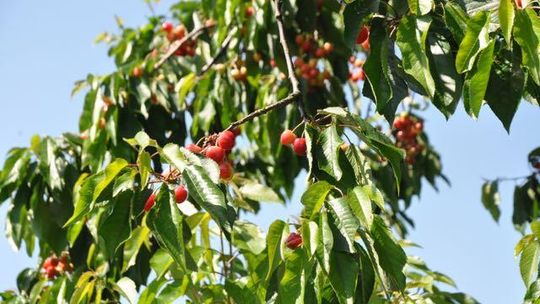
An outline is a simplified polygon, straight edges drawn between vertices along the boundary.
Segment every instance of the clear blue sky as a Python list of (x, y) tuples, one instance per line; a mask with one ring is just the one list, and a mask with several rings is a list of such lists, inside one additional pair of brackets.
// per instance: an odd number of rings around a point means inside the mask
[[(517, 262), (513, 256), (513, 248), (519, 237), (511, 224), (513, 182), (508, 182), (501, 187), (503, 201), (500, 225), (494, 223), (479, 201), (482, 177), (517, 176), (528, 174), (526, 154), (540, 143), (540, 134), (537, 132), (540, 110), (526, 103), (522, 103), (512, 126), (511, 136), (507, 134), (488, 108), (484, 107), (479, 120), (474, 121), (465, 115), (461, 105), (454, 117), (447, 122), (433, 109), (427, 112), (426, 129), (435, 147), (441, 152), (445, 172), (452, 181), (452, 187), (442, 186), (439, 194), (426, 186), (421, 199), (414, 203), (410, 211), (418, 228), (408, 237), (424, 247), (411, 252), (424, 258), (433, 269), (446, 273), (456, 280), (460, 290), (470, 293), (483, 303), (520, 303), (524, 292)], [(143, 1), (63, 1), (54, 0), (46, 2), (28, 1), (1, 1), (0, 6), (0, 117), (3, 126), (0, 130), (0, 162), (10, 147), (27, 145), (33, 133), (57, 135), (65, 131), (76, 131), (79, 113), (82, 106), (80, 97), (69, 100), (73, 82), (84, 77), (88, 72), (100, 74), (113, 70), (112, 61), (106, 57), (106, 47), (92, 45), (93, 39), (102, 31), (116, 29), (114, 14), (121, 16), (129, 26), (141, 25), (150, 13)], [(4, 237), (0, 237), (0, 290), (15, 287), (15, 276), (22, 268), (35, 265), (34, 260), (26, 257), (24, 253), (14, 253)], [(300, 206), (297, 194), (288, 208), (277, 205), (266, 205), (258, 221), (265, 229), (274, 219), (299, 214)], [(155, 7), (158, 12), (165, 12), (172, 2), (168, 0)], [(3, 230), (6, 208), (4, 204), (0, 209), (0, 224)]]

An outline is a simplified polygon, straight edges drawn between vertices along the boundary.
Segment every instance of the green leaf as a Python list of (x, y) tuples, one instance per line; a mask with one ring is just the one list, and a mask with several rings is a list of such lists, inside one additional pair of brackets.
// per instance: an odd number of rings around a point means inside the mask
[(186, 103), (186, 98), (188, 94), (196, 84), (196, 78), (197, 78), (195, 73), (190, 73), (181, 78), (177, 85), (176, 90), (177, 88), (178, 94), (178, 100), (179, 106), (185, 105)]
[(306, 274), (304, 269), (307, 258), (304, 250), (295, 250), (286, 257), (285, 264), (285, 270), (282, 278), (279, 284), (279, 291), (278, 295), (279, 299), (279, 303), (285, 303), (297, 304), (304, 303), (303, 294), (305, 290), (305, 286), (303, 286), (302, 281)]
[(332, 251), (330, 257), (330, 265), (329, 281), (336, 294), (340, 304), (356, 303), (354, 299), (355, 294), (359, 268), (356, 260), (352, 254), (338, 251)]
[(150, 231), (147, 226), (139, 226), (133, 230), (128, 240), (124, 243), (123, 258), (123, 263), (121, 272), (123, 273), (129, 269), (129, 268), (135, 264), (138, 253), (141, 247), (149, 235)]
[(265, 247), (265, 240), (264, 236), (262, 232), (258, 226), (252, 223), (245, 221), (241, 221), (239, 220), (235, 222), (233, 229), (232, 241), (235, 247), (241, 249), (247, 250), (251, 252), (256, 255), (261, 254)]
[(104, 190), (112, 183), (117, 176), (128, 164), (126, 160), (118, 158), (107, 166), (104, 171), (104, 178), (97, 185), (94, 191), (92, 201), (96, 201)]
[(47, 137), (41, 142), (40, 149), (40, 166), (45, 174), (48, 181), (47, 182), (51, 187), (53, 189), (61, 189), (64, 183), (62, 177), (61, 179), (58, 166), (58, 162), (56, 154), (57, 147), (55, 142), (51, 138)]
[(484, 100), (485, 93), (487, 89), (491, 68), (493, 61), (493, 54), (495, 41), (491, 41), (489, 45), (482, 51), (481, 51), (477, 62), (472, 70), (466, 74), (463, 91), (464, 105), (466, 110), (473, 118), (477, 118)]
[[(487, 90), (484, 98), (493, 112), (499, 119), (507, 131), (509, 132), (511, 123), (516, 112), (519, 104), (523, 95), (525, 83), (525, 73), (517, 62), (519, 58), (512, 58), (512, 61), (508, 60), (492, 66), (492, 68)], [(515, 52), (511, 54), (514, 56)]]
[(149, 262), (152, 269), (155, 273), (157, 278), (161, 278), (166, 274), (169, 269), (169, 267), (173, 265), (174, 264), (174, 260), (166, 250), (159, 248), (152, 256), (152, 257)]
[(341, 144), (343, 144), (343, 141), (337, 132), (337, 127), (333, 124), (321, 132), (318, 137), (318, 141), (315, 146), (320, 148), (321, 153), (318, 153), (317, 158), (320, 169), (326, 172), (332, 176), (338, 181), (341, 179), (343, 173), (339, 164), (339, 153)]
[(356, 232), (360, 225), (352, 211), (346, 199), (344, 198), (337, 198), (329, 201), (329, 205), (336, 216), (335, 217), (335, 224), (345, 238), (346, 241), (349, 248), (349, 252), (354, 252), (355, 248), (354, 247)]
[(433, 2), (430, 0), (408, 0), (408, 2), (411, 13), (420, 16), (425, 15), (430, 12), (433, 6)]
[(152, 232), (161, 245), (171, 256), (178, 265), (183, 271), (187, 270), (185, 245), (183, 230), (184, 223), (182, 214), (180, 212), (166, 185), (163, 184), (156, 199), (156, 204), (150, 211), (147, 219), (147, 223)]
[(500, 204), (500, 195), (498, 191), (498, 181), (493, 181), (491, 182), (486, 182), (482, 187), (482, 193), (481, 200), (486, 210), (488, 210), (495, 221), (498, 222), (500, 215), (499, 202)]
[(540, 244), (537, 242), (530, 242), (524, 249), (521, 255), (520, 262), (520, 272), (523, 280), (525, 284), (525, 286), (529, 286), (536, 276), (538, 269), (539, 258), (540, 252)]
[(368, 304), (372, 294), (374, 290), (375, 282), (375, 271), (369, 256), (365, 249), (363, 248), (357, 243), (356, 245), (356, 249), (359, 254), (359, 264), (358, 280), (356, 292), (356, 299), (357, 303), (362, 304)]
[(124, 192), (115, 198), (114, 208), (111, 213), (99, 227), (100, 234), (99, 235), (105, 241), (105, 247), (108, 257), (113, 257), (116, 250), (130, 235), (131, 232), (130, 219), (131, 204), (133, 204), (132, 196), (133, 198), (132, 192)]
[(445, 5), (444, 9), (446, 10), (444, 15), (446, 24), (451, 33), (458, 44), (462, 42), (463, 38), (465, 37), (465, 33), (467, 30), (467, 23), (470, 21), (465, 11), (456, 3), (448, 1)]
[(151, 157), (149, 153), (145, 151), (141, 150), (139, 154), (137, 159), (137, 163), (139, 170), (140, 177), (141, 183), (141, 189), (145, 189), (148, 183), (149, 178), (152, 171), (151, 161)]
[(463, 73), (472, 69), (476, 58), (479, 52), (488, 47), (489, 41), (488, 30), (490, 18), (490, 13), (485, 11), (476, 13), (467, 23), (467, 29), (464, 37), (460, 44), (458, 52), (456, 56), (456, 69), (459, 73)]
[(228, 210), (223, 192), (212, 181), (203, 168), (198, 166), (188, 165), (182, 173), (185, 182), (190, 192), (190, 197), (194, 199), (194, 201), (207, 211), (218, 224), (227, 236), (230, 235), (232, 228), (232, 221), (229, 220)]
[(105, 177), (104, 171), (103, 171), (95, 175), (89, 177), (85, 179), (80, 190), (74, 197), (75, 203), (75, 207), (74, 212), (72, 216), (63, 226), (66, 227), (77, 221), (85, 216), (92, 209), (92, 205), (94, 193), (98, 185)]
[(535, 31), (539, 24), (538, 17), (532, 9), (527, 9), (523, 10), (518, 10), (516, 13), (514, 27), (514, 38), (521, 47), (523, 59), (523, 64), (527, 69), (529, 74), (537, 85), (540, 85), (540, 47), (538, 34)]
[(286, 223), (280, 220), (276, 220), (270, 225), (268, 233), (266, 237), (266, 245), (268, 252), (268, 272), (266, 278), (267, 282), (271, 278), (272, 274), (277, 267), (281, 263), (283, 256), (284, 246), (284, 242), (287, 236), (288, 231), (288, 227)]
[(321, 208), (327, 196), (334, 186), (325, 181), (319, 181), (315, 183), (310, 185), (301, 197), (301, 201), (304, 206), (302, 213), (303, 216), (307, 218), (313, 218), (315, 214), (317, 214)]
[(261, 184), (255, 183), (248, 183), (239, 188), (241, 195), (247, 198), (253, 200), (260, 202), (282, 202), (282, 200), (276, 192), (271, 188), (267, 186)]
[(397, 33), (397, 40), (396, 40), (402, 55), (402, 64), (405, 72), (414, 77), (422, 86), (427, 93), (429, 97), (433, 97), (435, 92), (435, 83), (430, 71), (429, 62), (426, 53), (425, 44), (426, 46), (426, 38), (431, 21), (431, 17), (416, 17), (412, 15), (408, 15), (401, 19)]
[(378, 259), (380, 266), (384, 271), (390, 281), (391, 287), (396, 290), (402, 290), (405, 286), (405, 276), (402, 272), (407, 260), (406, 256), (402, 248), (395, 241), (389, 229), (384, 222), (382, 218), (375, 216), (370, 233), (373, 239), (373, 245), (378, 257)]
[(454, 63), (455, 59), (450, 43), (443, 35), (429, 32), (427, 38), (427, 55), (429, 59), (431, 74), (434, 78), (435, 84), (435, 92), (432, 101), (435, 106), (441, 111), (446, 118), (453, 114), (461, 97), (463, 81), (463, 77), (457, 73)]
[(133, 304), (137, 303), (138, 293), (137, 294), (137, 289), (135, 283), (131, 279), (127, 277), (123, 277), (115, 283), (122, 295), (129, 301), (129, 303)]
[(359, 221), (366, 229), (370, 230), (373, 222), (373, 217), (372, 204), (370, 198), (369, 193), (365, 193), (369, 186), (357, 186), (349, 192), (347, 196), (349, 205), (351, 208), (354, 214)]
[(326, 212), (322, 212), (319, 218), (319, 243), (317, 247), (316, 255), (320, 265), (328, 273), (330, 270), (330, 253), (334, 245), (334, 240), (332, 232), (328, 222), (328, 216)]
[(168, 163), (176, 168), (181, 172), (183, 172), (187, 164), (187, 160), (186, 158), (182, 153), (178, 145), (174, 144), (168, 144), (163, 147), (161, 155), (165, 158)]
[(382, 19), (378, 18), (374, 19), (370, 31), (370, 53), (363, 67), (367, 79), (363, 91), (365, 96), (373, 96), (373, 101), (376, 103), (378, 112), (381, 114), (392, 97), (392, 89), (389, 77), (390, 71), (388, 63), (389, 45), (389, 39)]
[(498, 13), (498, 17), (502, 33), (508, 45), (512, 45), (512, 32), (515, 14), (513, 5), (511, 0), (500, 0), (499, 4)]

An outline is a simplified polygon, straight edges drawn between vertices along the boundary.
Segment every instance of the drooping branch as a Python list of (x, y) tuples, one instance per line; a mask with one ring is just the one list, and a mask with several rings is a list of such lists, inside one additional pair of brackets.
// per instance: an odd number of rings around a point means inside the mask
[(212, 59), (212, 60), (205, 65), (198, 74), (198, 76), (201, 76), (207, 72), (223, 55), (226, 51), (232, 39), (236, 33), (236, 30), (231, 30), (222, 43), (221, 47), (220, 48), (216, 54)]
[(211, 28), (215, 26), (215, 22), (208, 22), (210, 23), (195, 28), (185, 36), (182, 39), (174, 41), (169, 47), (167, 51), (154, 66), (155, 69), (159, 68), (162, 64), (187, 42), (192, 39), (196, 38), (206, 30)]
[(293, 63), (286, 37), (279, 2), (281, 0), (272, 0), (272, 5), (275, 12), (275, 17), (277, 22), (279, 38), (283, 51), (287, 68), (288, 77), (292, 87), (292, 92), (286, 97), (278, 101), (263, 108), (257, 110), (251, 113), (239, 120), (232, 123), (226, 130), (230, 130), (267, 113), (271, 111), (285, 106), (294, 102), (297, 102), (299, 110), (301, 111), (301, 116), (305, 118), (305, 111), (303, 103), (301, 99), (301, 92), (299, 87), (299, 83), (294, 70)]

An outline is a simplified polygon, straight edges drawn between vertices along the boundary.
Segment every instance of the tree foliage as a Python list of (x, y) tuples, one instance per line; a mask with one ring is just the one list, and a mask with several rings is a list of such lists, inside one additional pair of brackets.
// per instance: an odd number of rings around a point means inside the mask
[[(170, 303), (180, 298), (195, 303), (477, 303), (474, 299), (462, 293), (445, 291), (456, 284), (448, 277), (427, 267), (420, 258), (406, 255), (404, 248), (415, 244), (405, 240), (413, 221), (406, 214), (414, 196), (420, 195), (423, 180), (437, 188), (437, 181), (446, 181), (439, 156), (424, 131), (421, 110), (430, 102), (447, 118), (454, 113), (461, 99), (470, 117), (477, 118), (484, 103), (490, 107), (508, 131), (521, 98), (537, 105), (540, 91), (539, 26), (538, 11), (519, 2), (412, 0), (358, 0), (349, 2), (304, 0), (247, 1), (204, 0), (179, 2), (171, 8), (171, 16), (153, 16), (139, 28), (126, 28), (120, 21), (118, 34), (103, 33), (97, 40), (108, 42), (117, 69), (106, 76), (90, 75), (76, 83), (73, 93), (86, 92), (78, 134), (67, 133), (57, 138), (34, 136), (29, 147), (10, 149), (0, 175), (0, 200), (9, 203), (6, 232), (15, 249), (25, 247), (28, 256), (37, 251), (40, 262), (35, 269), (24, 269), (17, 278), (17, 290), (0, 293), (6, 303), (46, 302), (109, 302)], [(242, 218), (246, 213), (258, 213), (265, 202), (302, 203), (302, 212), (294, 222), (277, 219), (268, 227), (261, 227)], [(521, 269), (530, 300), (538, 295), (535, 269), (540, 251), (535, 234), (520, 243), (518, 253), (523, 251)], [(225, 132), (236, 132), (237, 147), (223, 157), (208, 152)], [(485, 184), (482, 201), (497, 220), (497, 182)], [(300, 202), (290, 202), (296, 175), (307, 171), (307, 183)], [(538, 217), (529, 203), (513, 215), (519, 225)], [(290, 148), (280, 144), (280, 133), (290, 128), (302, 141)], [(521, 205), (539, 183), (533, 175), (517, 193)], [(188, 201), (178, 204), (174, 189), (180, 185), (188, 189)], [(399, 104), (406, 110), (395, 117)]]

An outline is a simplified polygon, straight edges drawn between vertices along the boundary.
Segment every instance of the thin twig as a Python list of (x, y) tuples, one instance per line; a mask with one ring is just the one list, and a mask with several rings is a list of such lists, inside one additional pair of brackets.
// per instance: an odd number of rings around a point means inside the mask
[(299, 86), (299, 82), (295, 74), (292, 59), (286, 38), (283, 23), (282, 17), (279, 5), (279, 0), (273, 0), (272, 5), (274, 9), (278, 28), (279, 38), (284, 54), (287, 67), (288, 77), (292, 87), (292, 92), (286, 97), (274, 103), (253, 112), (241, 119), (232, 123), (225, 129), (228, 130), (232, 129), (267, 113), (275, 109), (283, 107), (296, 101), (302, 117), (306, 120), (306, 114), (303, 103), (301, 99), (301, 92)]
[(486, 182), (495, 182), (512, 181), (517, 181), (526, 179), (532, 176), (530, 175), (526, 175), (528, 176), (510, 177), (498, 177), (494, 179), (488, 179), (484, 178), (482, 179)]
[(194, 39), (199, 36), (202, 32), (215, 26), (215, 23), (210, 23), (196, 28), (189, 33), (181, 39), (173, 42), (169, 47), (167, 51), (154, 66), (155, 69), (159, 68), (165, 61), (169, 58), (188, 41), (191, 39)]
[(232, 39), (236, 33), (236, 30), (231, 30), (227, 36), (224, 40), (220, 48), (216, 54), (209, 63), (206, 64), (201, 70), (198, 74), (199, 77), (206, 73), (223, 55), (226, 51)]

